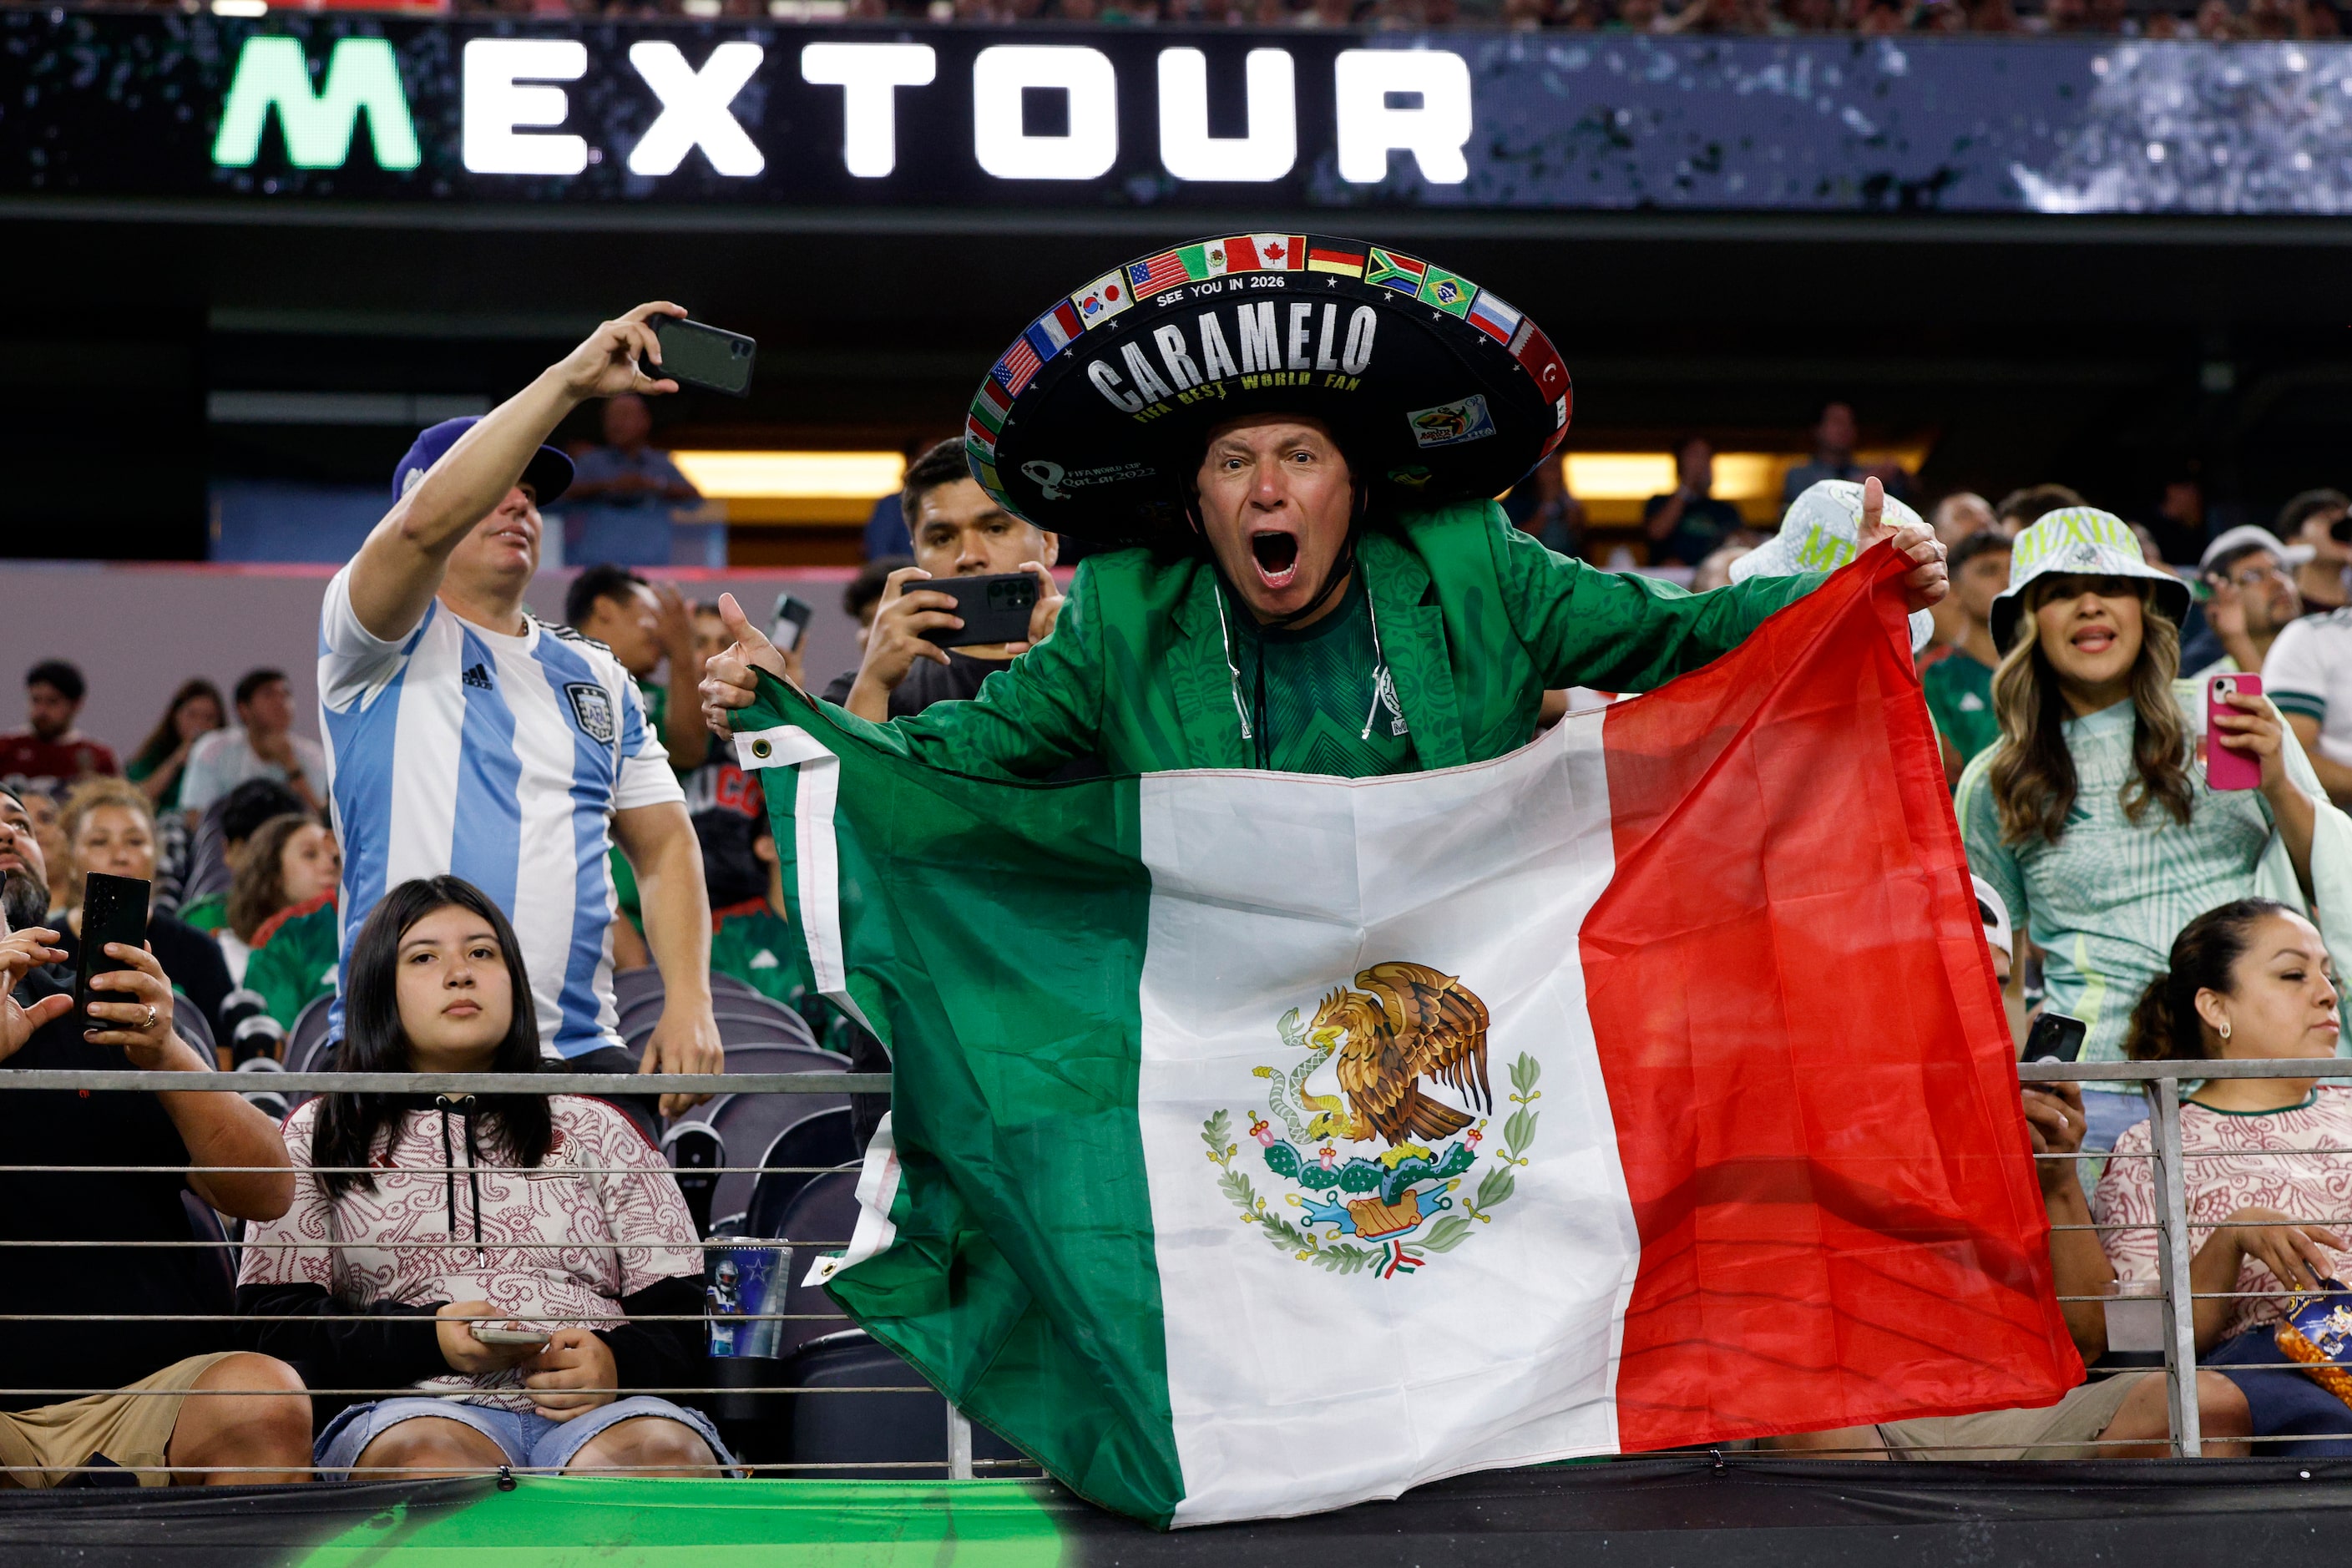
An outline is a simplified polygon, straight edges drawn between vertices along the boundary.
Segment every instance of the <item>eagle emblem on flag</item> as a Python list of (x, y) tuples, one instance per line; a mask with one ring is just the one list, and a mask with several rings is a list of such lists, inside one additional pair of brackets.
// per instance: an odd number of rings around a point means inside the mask
[(1414, 962), (1388, 961), (1373, 964), (1325, 996), (1309, 1021), (1294, 1007), (1276, 1026), (1285, 1047), (1299, 1055), (1286, 1067), (1258, 1065), (1252, 1075), (1266, 1081), (1266, 1114), (1251, 1110), (1248, 1134), (1258, 1145), (1268, 1174), (1286, 1187), (1278, 1206), (1259, 1194), (1231, 1136), (1231, 1112), (1222, 1109), (1205, 1120), (1202, 1135), (1225, 1195), (1276, 1247), (1329, 1272), (1388, 1279), (1420, 1268), (1433, 1253), (1451, 1252), (1511, 1196), (1536, 1129), (1540, 1065), (1523, 1053), (1510, 1064), (1511, 1106), (1497, 1147), (1486, 1147), (1494, 1101), (1487, 1067), (1488, 1010), (1459, 979)]

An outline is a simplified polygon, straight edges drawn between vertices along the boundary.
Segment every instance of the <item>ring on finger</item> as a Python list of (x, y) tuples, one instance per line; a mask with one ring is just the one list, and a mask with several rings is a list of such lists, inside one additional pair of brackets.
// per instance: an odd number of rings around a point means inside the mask
[(156, 1006), (150, 1003), (146, 1007), (145, 1016), (142, 1027), (142, 1032), (151, 1032), (156, 1027), (159, 1017)]

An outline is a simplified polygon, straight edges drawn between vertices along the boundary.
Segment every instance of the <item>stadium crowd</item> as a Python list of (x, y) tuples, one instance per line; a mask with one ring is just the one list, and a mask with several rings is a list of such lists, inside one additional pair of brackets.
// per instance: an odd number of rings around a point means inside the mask
[[(21, 1316), (0, 1352), (0, 1465), (22, 1486), (544, 1468), (708, 1475), (777, 1453), (703, 1408), (704, 1358), (755, 1351), (779, 1368), (844, 1348), (803, 1325), (730, 1324), (751, 1258), (706, 1242), (845, 1225), (845, 1181), (810, 1172), (854, 1165), (875, 1111), (832, 1098), (751, 1116), (761, 1098), (325, 1095), (290, 1105), (267, 1085), (278, 1066), (450, 1073), (530, 1070), (546, 1056), (585, 1070), (887, 1068), (879, 1045), (793, 983), (779, 858), (758, 788), (709, 724), (742, 639), (719, 609), (614, 565), (580, 571), (557, 626), (521, 606), (539, 554), (539, 510), (575, 480), (572, 460), (539, 442), (571, 405), (625, 395), (648, 330), (642, 311), (607, 326), (498, 415), (426, 429), (395, 474), (393, 511), (323, 595), (320, 745), (299, 733), (282, 672), (257, 668), (227, 694), (189, 679), (128, 757), (77, 727), (85, 678), (62, 658), (25, 672), (26, 727), (0, 737), (0, 1056), (8, 1066), (251, 1071), (251, 1093), (0, 1093), (0, 1242), (117, 1241), (77, 1265), (0, 1270), (0, 1310)], [(2341, 1021), (2327, 943), (2310, 916), (2351, 893), (2352, 496), (2317, 489), (2289, 500), (2273, 525), (2204, 530), (2195, 499), (2171, 495), (2139, 526), (2050, 482), (1999, 499), (1946, 494), (1928, 508), (1952, 592), (1916, 617), (1917, 665), (1992, 949), (2019, 1009), (2082, 1020), (2081, 1060), (2333, 1057)], [(2285, 1294), (2333, 1276), (2347, 1238), (2326, 1224), (2352, 1149), (2352, 1090), (2319, 1080), (2222, 1079), (2197, 1089), (2182, 1118), (2191, 1152), (2310, 1157), (2189, 1162), (2199, 1289), (2196, 1328), (2208, 1451), (2347, 1452), (2352, 1410), (2309, 1379), (2270, 1376)], [(867, 565), (844, 595), (863, 655), (856, 669), (813, 672), (827, 699), (877, 722), (963, 701), (1058, 623), (1057, 542), (984, 492), (953, 438), (918, 456)], [(2102, 1299), (2147, 1287), (2157, 1272), (2148, 1125), (2137, 1093), (2094, 1082), (2023, 1090), (2068, 1324), (2087, 1363), (2109, 1354)], [(1706, 591), (1854, 554), (1866, 505), (1910, 518), (1911, 475), (1856, 465), (1852, 410), (1831, 404), (1769, 534), (1711, 496), (1708, 443), (1681, 447), (1677, 489), (1650, 502), (1644, 541)], [(2122, 1371), (2051, 1407), (1780, 1439), (1781, 1447), (2021, 1458), (2164, 1451), (2162, 1375)], [(925, 581), (981, 574), (1032, 574), (1040, 587), (1028, 640), (950, 650), (928, 638), (957, 608)], [(145, 947), (110, 942), (85, 1030), (71, 1016), (88, 879), (101, 873), (152, 884)], [(1585, 530), (1554, 464), (1512, 494), (1507, 512), (1555, 550), (1578, 549)], [(156, 1322), (110, 1325), (131, 1302)]]

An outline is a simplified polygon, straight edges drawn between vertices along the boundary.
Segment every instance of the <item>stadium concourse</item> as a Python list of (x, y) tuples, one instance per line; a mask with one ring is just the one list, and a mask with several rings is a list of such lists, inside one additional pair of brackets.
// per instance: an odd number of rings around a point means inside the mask
[(2352, 359), (2337, 309), (2352, 47), (2330, 0), (685, 0), (190, 4), (0, 7), (0, 223), (25, 273), (0, 399), (20, 454), (0, 525), (0, 1559), (20, 1563), (881, 1563), (1444, 1562), (2182, 1563), (2323, 1551), (2352, 1507), (2352, 1068), (2340, 974), (2352, 939)]

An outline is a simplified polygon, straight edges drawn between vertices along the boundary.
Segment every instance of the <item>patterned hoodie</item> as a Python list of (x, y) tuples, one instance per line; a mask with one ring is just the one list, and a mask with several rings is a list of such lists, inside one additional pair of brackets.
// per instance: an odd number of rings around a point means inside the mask
[(553, 1140), (541, 1166), (523, 1170), (476, 1131), (467, 1099), (446, 1097), (405, 1112), (373, 1157), (374, 1189), (352, 1188), (333, 1202), (310, 1167), (320, 1100), (305, 1102), (282, 1128), (298, 1173), (295, 1204), (282, 1218), (247, 1228), (237, 1310), (258, 1320), (247, 1327), (250, 1347), (296, 1363), (313, 1387), (466, 1391), (466, 1402), (530, 1412), (518, 1370), (470, 1376), (450, 1370), (438, 1351), (434, 1311), (450, 1301), (484, 1300), (536, 1328), (593, 1327), (612, 1349), (620, 1388), (655, 1390), (698, 1382), (701, 1336), (695, 1322), (632, 1322), (637, 1314), (699, 1314), (703, 1269), (696, 1230), (668, 1167), (624, 1114), (597, 1099), (551, 1096)]

